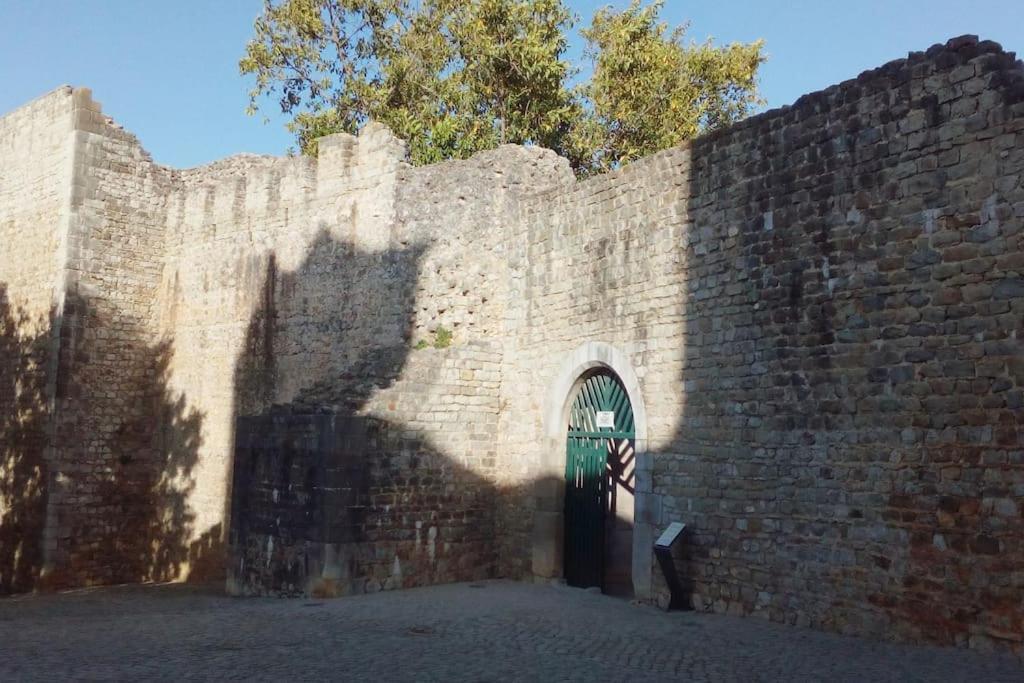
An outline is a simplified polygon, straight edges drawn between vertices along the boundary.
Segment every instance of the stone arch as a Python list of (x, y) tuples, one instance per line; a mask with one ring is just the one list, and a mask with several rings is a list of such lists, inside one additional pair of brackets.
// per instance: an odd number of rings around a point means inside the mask
[(651, 549), (648, 541), (651, 536), (644, 523), (651, 493), (650, 458), (648, 450), (647, 415), (640, 383), (629, 357), (622, 350), (611, 344), (599, 341), (589, 341), (578, 346), (563, 359), (546, 395), (544, 411), (544, 441), (541, 484), (537, 490), (532, 551), (533, 572), (537, 577), (557, 578), (562, 576), (563, 515), (566, 430), (571, 404), (580, 386), (591, 371), (597, 368), (606, 368), (615, 373), (621, 381), (631, 403), (635, 424), (635, 501), (632, 572), (635, 595), (642, 600), (650, 598)]

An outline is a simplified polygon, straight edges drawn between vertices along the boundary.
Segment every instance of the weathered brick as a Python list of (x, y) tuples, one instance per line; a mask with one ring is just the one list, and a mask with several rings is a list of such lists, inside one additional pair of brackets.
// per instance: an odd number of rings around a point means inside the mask
[(994, 283), (992, 289), (993, 296), (998, 299), (1019, 299), (1024, 297), (1024, 278), (1005, 278)]

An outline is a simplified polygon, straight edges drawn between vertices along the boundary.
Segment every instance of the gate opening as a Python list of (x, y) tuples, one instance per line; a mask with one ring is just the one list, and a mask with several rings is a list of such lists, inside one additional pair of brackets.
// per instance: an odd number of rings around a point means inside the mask
[(601, 368), (583, 376), (570, 410), (566, 449), (564, 533), (564, 575), (568, 584), (580, 587), (598, 587), (606, 594), (628, 597), (633, 595), (632, 562), (635, 480), (635, 428), (632, 407), (622, 382), (609, 369)]

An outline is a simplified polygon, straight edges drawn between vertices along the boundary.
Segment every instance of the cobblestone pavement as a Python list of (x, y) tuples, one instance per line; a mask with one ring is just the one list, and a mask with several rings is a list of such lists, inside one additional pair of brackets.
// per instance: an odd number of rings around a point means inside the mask
[(671, 613), (565, 587), (499, 582), (442, 586), (325, 601), (227, 598), (211, 590), (182, 586), (120, 587), (0, 600), (0, 680), (45, 679), (205, 679), (431, 681), (442, 680), (493, 681), (652, 681), (656, 680), (723, 681), (825, 680), (830, 681), (1022, 681), (1024, 669), (1018, 660), (958, 650), (893, 645), (771, 624), (757, 620), (689, 613)]

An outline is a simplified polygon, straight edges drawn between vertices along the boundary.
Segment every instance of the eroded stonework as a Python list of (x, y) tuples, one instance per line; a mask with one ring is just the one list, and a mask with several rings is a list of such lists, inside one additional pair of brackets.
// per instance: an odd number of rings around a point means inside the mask
[(401, 142), (380, 126), (321, 140), (318, 159), (240, 156), (188, 171), (159, 166), (80, 89), (61, 88), (0, 120), (0, 590), (228, 576), (232, 591), (332, 595), (495, 576), (550, 578), (559, 576), (560, 498), (565, 448), (546, 425), (566, 358), (596, 341), (628, 367), (644, 405), (646, 439), (636, 461), (633, 581), (642, 599), (666, 599), (648, 549), (667, 523), (683, 520), (693, 532), (677, 560), (692, 582), (694, 607), (860, 634), (1021, 652), (1024, 626), (1024, 66), (996, 45), (965, 36), (603, 176), (577, 183), (564, 160), (549, 151), (508, 146), (458, 162), (412, 169)]

